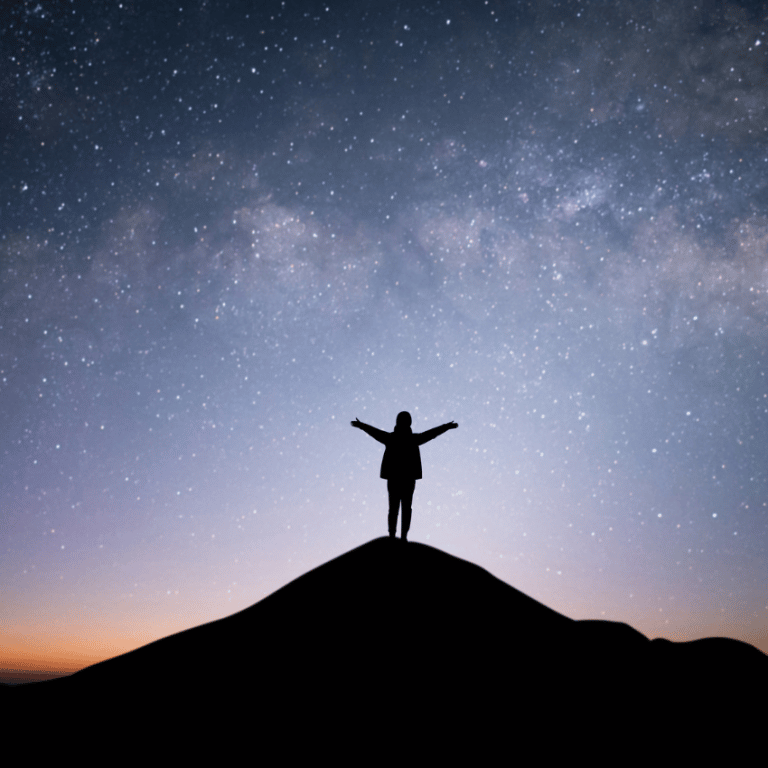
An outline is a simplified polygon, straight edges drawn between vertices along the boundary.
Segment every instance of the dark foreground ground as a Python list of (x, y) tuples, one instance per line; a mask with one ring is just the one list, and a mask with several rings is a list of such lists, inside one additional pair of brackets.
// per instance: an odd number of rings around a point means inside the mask
[(241, 613), (173, 635), (65, 678), (0, 689), (8, 743), (21, 742), (32, 752), (81, 753), (98, 745), (99, 760), (129, 755), (172, 755), (176, 760), (225, 759), (235, 747), (262, 763), (277, 748), (281, 761), (344, 755), (356, 760), (406, 758), (406, 762), (458, 757), (509, 762), (599, 756), (599, 762), (645, 757), (677, 759), (718, 755), (732, 761), (758, 741), (768, 709), (768, 657), (750, 645), (721, 637), (682, 643), (648, 639), (627, 625), (601, 621), (574, 621), (556, 613), (474, 565), (425, 545), (378, 538), (317, 568)]

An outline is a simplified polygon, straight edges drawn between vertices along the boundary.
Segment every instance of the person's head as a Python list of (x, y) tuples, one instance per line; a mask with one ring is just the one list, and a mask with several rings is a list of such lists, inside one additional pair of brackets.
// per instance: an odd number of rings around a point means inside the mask
[(410, 431), (412, 422), (412, 419), (410, 413), (406, 411), (398, 413), (396, 420), (395, 431)]

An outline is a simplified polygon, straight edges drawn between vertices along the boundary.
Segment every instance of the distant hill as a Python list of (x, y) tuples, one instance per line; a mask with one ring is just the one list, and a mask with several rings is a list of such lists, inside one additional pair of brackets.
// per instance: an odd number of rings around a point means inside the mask
[(574, 621), (548, 608), (472, 564), (423, 544), (383, 538), (371, 541), (312, 570), (251, 607), (232, 616), (172, 635), (64, 678), (7, 688), (1, 693), (21, 723), (55, 723), (67, 730), (84, 724), (112, 734), (126, 728), (181, 734), (175, 748), (193, 753), (217, 734), (250, 733), (309, 755), (312, 739), (338, 739), (340, 745), (376, 743), (394, 745), (417, 737), (450, 754), (452, 741), (478, 740), (478, 748), (508, 738), (518, 740), (552, 727), (554, 749), (567, 732), (606, 733), (635, 727), (668, 729), (679, 734), (696, 727), (695, 742), (701, 745), (701, 727), (716, 711), (719, 728), (763, 722), (763, 708), (748, 703), (755, 693), (764, 701), (768, 679), (768, 656), (746, 643), (720, 637), (683, 643), (649, 639), (625, 624), (601, 621)]

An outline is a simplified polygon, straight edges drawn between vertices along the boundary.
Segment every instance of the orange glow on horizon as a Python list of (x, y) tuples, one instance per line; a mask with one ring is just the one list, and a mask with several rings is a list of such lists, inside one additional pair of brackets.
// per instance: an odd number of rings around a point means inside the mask
[(144, 638), (113, 638), (101, 637), (85, 640), (81, 637), (73, 636), (67, 637), (36, 634), (10, 636), (4, 633), (0, 638), (2, 649), (0, 656), (0, 682), (30, 682), (54, 678), (72, 674), (84, 668), (138, 648), (158, 638), (154, 635)]

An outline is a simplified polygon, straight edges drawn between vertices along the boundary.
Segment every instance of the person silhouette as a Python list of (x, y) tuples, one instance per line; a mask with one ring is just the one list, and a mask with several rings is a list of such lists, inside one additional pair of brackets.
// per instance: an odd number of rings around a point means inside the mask
[(395, 538), (399, 508), (402, 507), (401, 539), (406, 542), (410, 526), (412, 511), (412, 502), (416, 479), (422, 479), (422, 467), (419, 446), (439, 436), (448, 430), (457, 428), (458, 424), (453, 421), (420, 433), (413, 433), (411, 429), (412, 417), (406, 410), (398, 414), (394, 431), (389, 433), (355, 419), (351, 425), (362, 430), (372, 437), (386, 446), (381, 464), (380, 477), (387, 480), (387, 486), (389, 501), (388, 526), (390, 538)]

